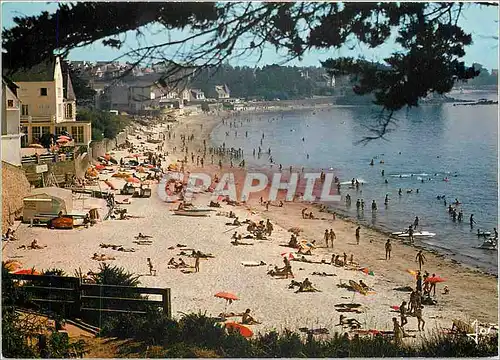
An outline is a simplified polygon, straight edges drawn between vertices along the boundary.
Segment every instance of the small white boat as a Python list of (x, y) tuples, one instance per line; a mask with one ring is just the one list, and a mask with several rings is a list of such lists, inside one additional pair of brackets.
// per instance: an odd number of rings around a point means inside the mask
[(489, 238), (485, 240), (481, 246), (479, 246), (480, 249), (493, 250), (497, 250), (497, 239), (493, 238)]
[[(436, 234), (431, 232), (425, 231), (415, 231), (413, 234), (414, 237), (432, 237), (436, 235)], [(409, 237), (409, 235), (407, 231), (402, 231), (404, 232), (394, 232), (390, 235), (393, 235), (399, 237)]]
[(195, 209), (186, 209), (182, 210), (174, 210), (174, 215), (188, 216), (203, 217), (208, 216), (211, 210)]

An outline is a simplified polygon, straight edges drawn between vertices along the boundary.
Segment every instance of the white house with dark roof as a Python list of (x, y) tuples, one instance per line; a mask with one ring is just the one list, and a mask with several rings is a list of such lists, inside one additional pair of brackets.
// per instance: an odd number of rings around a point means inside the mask
[(217, 99), (229, 99), (230, 97), (230, 91), (227, 85), (225, 84), (223, 85), (217, 85), (215, 86), (215, 90), (217, 95)]
[(17, 95), (21, 103), (21, 132), (27, 135), (23, 140), (22, 145), (26, 146), (32, 143), (36, 143), (45, 134), (53, 134), (58, 135), (66, 131), (72, 135), (77, 146), (88, 146), (91, 141), (91, 122), (76, 121), (76, 98), (69, 73), (64, 76), (62, 72), (59, 56), (49, 61), (45, 61), (30, 69), (22, 69), (8, 76), (18, 86)]

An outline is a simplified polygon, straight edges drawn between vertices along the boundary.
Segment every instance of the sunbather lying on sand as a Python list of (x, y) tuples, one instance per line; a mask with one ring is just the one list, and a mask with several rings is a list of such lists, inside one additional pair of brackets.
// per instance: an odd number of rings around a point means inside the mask
[[(129, 248), (119, 247), (120, 248), (116, 249), (117, 251), (126, 252), (133, 252), (137, 251), (133, 248)], [(115, 250), (114, 248), (113, 250)]]
[(139, 240), (137, 241), (133, 241), (133, 243), (140, 245), (151, 245), (153, 242), (150, 240)]
[(281, 269), (277, 267), (279, 266), (275, 266), (274, 269), (268, 271), (267, 274), (270, 275), (274, 277), (278, 277), (287, 276), (288, 273), (289, 272), (284, 269)]
[(42, 249), (46, 247), (48, 246), (46, 245), (42, 246), (38, 245), (38, 240), (36, 239), (34, 239), (28, 247), (28, 249)]
[(321, 291), (313, 287), (312, 283), (310, 282), (308, 278), (306, 278), (301, 284), (296, 292), (296, 293), (301, 292), (319, 292)]
[(259, 324), (261, 323), (257, 321), (250, 315), (250, 309), (246, 309), (245, 313), (242, 316), (242, 324), (248, 325)]
[(147, 235), (140, 233), (134, 238), (139, 239), (145, 239), (152, 238), (152, 236)]
[(94, 253), (92, 260), (103, 261), (112, 260), (116, 260), (116, 258), (115, 257), (111, 257), (104, 254), (100, 254)]
[(178, 265), (175, 260), (174, 258), (171, 258), (167, 264), (168, 265), (176, 266)]
[(239, 241), (238, 240), (237, 238), (236, 240), (232, 241), (231, 240), (231, 244), (235, 246), (242, 245), (246, 245), (250, 246), (255, 245), (251, 243), (247, 243)]
[(222, 318), (237, 317), (242, 316), (245, 314), (243, 313), (238, 313), (231, 312), (227, 313), (221, 313), (217, 316), (219, 317)]
[(307, 259), (303, 256), (299, 258), (295, 258), (291, 260), (294, 261), (309, 263), (312, 263), (312, 261)]
[(123, 245), (119, 245), (111, 244), (101, 243), (99, 246), (102, 248), (111, 248), (115, 249), (120, 247)]
[(313, 272), (312, 275), (323, 276), (336, 276), (336, 274), (331, 274), (324, 272)]

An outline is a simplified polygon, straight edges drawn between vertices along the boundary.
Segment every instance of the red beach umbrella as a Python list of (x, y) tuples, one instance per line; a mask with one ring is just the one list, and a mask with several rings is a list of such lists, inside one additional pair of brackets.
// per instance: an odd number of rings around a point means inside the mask
[(226, 330), (227, 329), (231, 329), (235, 331), (238, 331), (243, 337), (247, 338), (253, 336), (253, 331), (249, 328), (241, 324), (239, 324), (235, 322), (227, 322), (229, 323), (225, 323)]
[(291, 260), (296, 258), (296, 254), (292, 252), (284, 252), (286, 253), (281, 253), (282, 258), (283, 257), (285, 257), (290, 260)]
[(140, 183), (140, 180), (134, 177), (130, 177), (125, 180), (129, 183)]
[(227, 292), (219, 292), (214, 295), (214, 296), (220, 298), (230, 301), (228, 300), (239, 300), (239, 298), (234, 294)]
[(41, 273), (33, 269), (21, 269), (23, 270), (19, 270), (15, 272), (14, 273), (14, 274), (29, 275), (41, 275)]
[(445, 282), (446, 280), (438, 276), (433, 276), (435, 277), (429, 277), (423, 282), (430, 283), (436, 283)]

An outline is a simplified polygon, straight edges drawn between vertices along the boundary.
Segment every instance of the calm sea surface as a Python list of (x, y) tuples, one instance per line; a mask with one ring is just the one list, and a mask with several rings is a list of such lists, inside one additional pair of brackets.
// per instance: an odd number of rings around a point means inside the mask
[[(365, 135), (369, 135), (365, 125), (373, 124), (374, 115), (380, 110), (371, 106), (337, 107), (331, 109), (269, 113), (260, 115), (242, 114), (243, 124), (237, 128), (238, 138), (234, 138), (234, 128), (227, 137), (228, 126), (216, 126), (212, 135), (214, 145), (225, 143), (227, 147), (243, 147), (248, 163), (256, 165), (268, 164), (268, 155), (264, 156), (259, 160), (253, 158), (252, 150), (260, 145), (261, 136), (264, 131), (263, 152), (270, 146), (275, 164), (282, 164), (285, 169), (289, 166), (311, 168), (334, 168), (341, 181), (348, 181), (354, 177), (365, 181), (360, 193), (343, 184), (342, 195), (350, 193), (353, 205), (348, 209), (343, 202), (336, 205), (338, 211), (362, 222), (388, 231), (399, 231), (409, 225), (418, 215), (422, 229), (436, 233), (434, 238), (417, 238), (417, 243), (451, 256), (457, 260), (496, 274), (498, 270), (497, 252), (476, 248), (483, 242), (475, 235), (478, 228), (493, 232), (493, 228), (498, 226), (498, 105), (470, 106), (454, 106), (450, 104), (438, 105), (423, 105), (418, 108), (399, 112), (395, 117), (399, 120), (393, 132), (387, 136), (387, 141), (377, 140), (364, 145), (354, 145)], [(464, 223), (453, 222), (442, 200), (437, 200), (436, 195), (446, 195), (447, 203), (459, 198), (464, 215)], [(496, 99), (497, 94), (453, 94), (456, 98), (473, 99), (481, 98)], [(359, 197), (365, 200), (365, 211), (357, 215), (355, 203)], [(379, 208), (374, 217), (370, 208), (371, 200), (376, 200)], [(469, 225), (469, 217), (472, 212), (477, 223), (472, 231)], [(383, 206), (386, 193), (390, 199), (388, 207)], [(398, 196), (398, 188), (403, 188), (403, 196)], [(368, 166), (373, 157), (376, 165)], [(413, 189), (413, 193), (407, 194), (406, 189)], [(382, 168), (385, 172), (385, 178), (381, 174)], [(243, 136), (248, 130), (248, 137)]]

